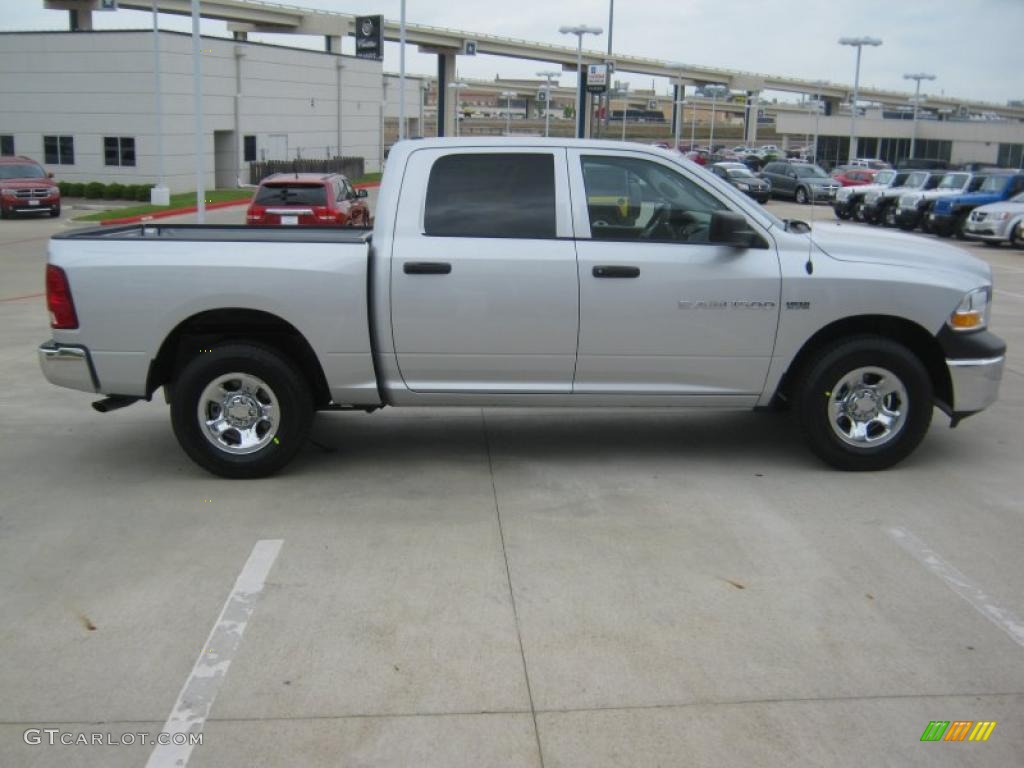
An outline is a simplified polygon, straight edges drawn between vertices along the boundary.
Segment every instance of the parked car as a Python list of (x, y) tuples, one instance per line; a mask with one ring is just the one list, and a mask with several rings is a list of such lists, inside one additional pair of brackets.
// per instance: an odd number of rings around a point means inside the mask
[(959, 171), (957, 172), (947, 172), (942, 178), (938, 186), (931, 190), (906, 192), (900, 196), (896, 212), (896, 224), (901, 230), (910, 231), (920, 226), (924, 232), (929, 232), (927, 218), (935, 201), (941, 197), (976, 191), (984, 181), (984, 175)]
[(964, 228), (964, 233), (968, 238), (980, 240), (991, 246), (997, 246), (1003, 243), (1008, 243), (1017, 247), (1024, 247), (1024, 192), (1006, 201), (981, 206), (971, 211)]
[(946, 173), (942, 172), (919, 170), (910, 172), (902, 185), (881, 189), (871, 190), (864, 196), (863, 219), (871, 224), (883, 224), (890, 227), (896, 227), (896, 210), (900, 196), (905, 192), (926, 191), (936, 188)]
[(767, 202), (770, 196), (771, 187), (768, 181), (758, 177), (743, 163), (733, 162), (718, 162), (709, 167), (712, 172), (732, 185), (745, 194), (761, 203)]
[(910, 171), (898, 171), (889, 169), (879, 171), (871, 184), (841, 188), (837, 193), (833, 205), (833, 209), (837, 217), (843, 220), (854, 219), (860, 221), (864, 221), (864, 199), (867, 193), (874, 190), (903, 185)]
[(705, 150), (693, 150), (685, 153), (684, 157), (689, 160), (703, 166), (708, 164), (710, 161), (710, 153)]
[(820, 166), (789, 161), (773, 161), (766, 164), (761, 172), (761, 176), (771, 184), (771, 193), (773, 197), (792, 197), (797, 203), (804, 204), (811, 202), (827, 202), (831, 203), (840, 187)]
[(857, 158), (849, 161), (848, 165), (855, 167), (859, 167), (868, 168), (876, 170), (882, 170), (892, 168), (891, 164), (883, 160), (875, 158)]
[(932, 231), (942, 237), (957, 236), (962, 238), (966, 236), (966, 222), (971, 211), (980, 206), (1007, 200), (1024, 191), (1024, 173), (1017, 171), (1005, 171), (1001, 172), (989, 172), (976, 192), (940, 198), (935, 203), (927, 219)]
[[(38, 350), (43, 374), (54, 384), (107, 395), (93, 406), (104, 413), (150, 397), (163, 386), (175, 435), (187, 455), (206, 470), (228, 477), (260, 477), (280, 469), (306, 445), (315, 410), (373, 411), (385, 406), (656, 406), (725, 407), (790, 406), (810, 447), (823, 460), (845, 470), (886, 469), (908, 456), (923, 439), (937, 404), (955, 423), (995, 402), (1005, 360), (1005, 344), (988, 330), (992, 284), (989, 264), (942, 242), (892, 232), (883, 237), (852, 227), (793, 227), (719, 179), (662, 150), (612, 141), (472, 137), (397, 142), (385, 169), (374, 231), (146, 223), (63, 232), (50, 240), (46, 281), (53, 337)], [(603, 206), (590, 207), (587, 178), (618, 173), (640, 202), (626, 219), (602, 226)], [(116, 438), (92, 435), (93, 455)]]
[(855, 186), (860, 186), (872, 183), (878, 171), (874, 169), (849, 166), (841, 166), (831, 171), (831, 175), (842, 187)]
[(40, 164), (30, 158), (21, 156), (0, 157), (0, 218), (7, 218), (16, 213), (47, 213), (53, 217), (59, 217), (61, 210), (61, 197), (59, 187), (52, 180), (54, 174), (46, 172)]
[(368, 227), (370, 223), (370, 211), (365, 201), (367, 190), (355, 190), (347, 178), (340, 174), (296, 173), (281, 173), (267, 177), (261, 182), (247, 211), (246, 223), (250, 225), (275, 226), (357, 226)]

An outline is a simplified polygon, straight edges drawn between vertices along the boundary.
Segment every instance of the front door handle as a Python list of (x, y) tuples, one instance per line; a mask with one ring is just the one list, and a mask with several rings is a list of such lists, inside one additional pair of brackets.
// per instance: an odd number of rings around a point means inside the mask
[(403, 268), (405, 274), (440, 275), (446, 275), (451, 273), (451, 264), (442, 262), (405, 262)]
[(597, 278), (637, 278), (640, 273), (639, 267), (631, 266), (624, 266), (607, 265), (603, 266), (594, 266), (592, 270), (593, 276)]

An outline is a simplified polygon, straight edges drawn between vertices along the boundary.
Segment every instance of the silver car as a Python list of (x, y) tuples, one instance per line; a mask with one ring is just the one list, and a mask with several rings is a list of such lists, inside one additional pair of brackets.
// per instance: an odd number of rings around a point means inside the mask
[(1010, 199), (978, 207), (971, 212), (964, 226), (964, 234), (971, 239), (977, 239), (994, 246), (1006, 242), (1017, 247), (1024, 247), (1024, 192)]

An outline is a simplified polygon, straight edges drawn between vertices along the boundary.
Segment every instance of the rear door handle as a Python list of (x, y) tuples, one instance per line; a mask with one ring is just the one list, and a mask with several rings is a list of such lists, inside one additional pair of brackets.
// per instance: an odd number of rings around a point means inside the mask
[(607, 265), (603, 266), (594, 266), (592, 270), (593, 276), (597, 278), (637, 278), (640, 273), (639, 267), (631, 266), (624, 266)]
[(405, 274), (442, 275), (450, 274), (451, 270), (451, 264), (442, 262), (405, 262), (403, 268)]

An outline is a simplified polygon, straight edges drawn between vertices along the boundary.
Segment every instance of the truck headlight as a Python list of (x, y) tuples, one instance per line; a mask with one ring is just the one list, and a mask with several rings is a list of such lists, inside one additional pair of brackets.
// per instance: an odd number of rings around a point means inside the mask
[(750, 187), (749, 184), (740, 182), (741, 183), (737, 183), (737, 188), (740, 190), (745, 191), (749, 191)]
[(991, 287), (987, 286), (968, 292), (946, 322), (953, 331), (970, 331), (979, 330), (987, 327), (989, 318)]
[(1001, 221), (1008, 219), (1011, 213), (1005, 211), (995, 213), (991, 215), (992, 220)]

